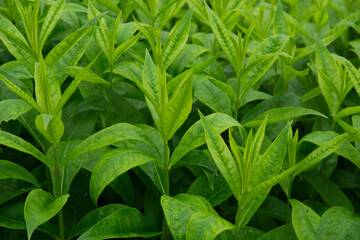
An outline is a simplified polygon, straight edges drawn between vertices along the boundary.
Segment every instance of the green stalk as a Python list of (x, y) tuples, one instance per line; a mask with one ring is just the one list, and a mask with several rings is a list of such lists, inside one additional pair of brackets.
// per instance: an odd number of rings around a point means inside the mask
[(111, 62), (110, 67), (110, 71), (108, 79), (108, 81), (110, 84), (108, 91), (108, 97), (109, 101), (108, 102), (108, 106), (107, 110), (106, 119), (110, 127), (111, 123), (111, 112), (112, 96), (113, 98), (112, 94), (112, 90), (113, 84), (112, 80), (113, 72), (113, 66)]
[[(57, 157), (56, 145), (53, 145), (53, 149), (54, 161), (55, 168), (54, 172), (55, 178), (55, 194), (54, 194), (56, 198), (60, 197), (62, 195), (62, 191), (60, 173), (60, 169)], [(64, 223), (63, 213), (62, 209), (61, 209), (58, 214), (59, 226), (59, 233), (60, 235), (59, 240), (65, 240), (65, 236)]]
[[(169, 195), (170, 186), (169, 175), (170, 170), (169, 167), (169, 157), (168, 146), (168, 142), (164, 137), (164, 163), (165, 177), (164, 175), (165, 181), (164, 185), (166, 195)], [(163, 232), (162, 239), (170, 239), (170, 232), (166, 222), (165, 216), (164, 215), (163, 222)]]

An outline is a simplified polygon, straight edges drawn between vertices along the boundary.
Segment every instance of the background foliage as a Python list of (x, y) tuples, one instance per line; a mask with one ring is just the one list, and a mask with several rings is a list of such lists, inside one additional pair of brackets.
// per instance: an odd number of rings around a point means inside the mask
[(133, 0), (1, 0), (0, 6), (0, 239), (108, 239), (121, 238), (182, 239), (360, 239), (360, 175), (360, 75), (359, 68), (360, 46), (359, 38), (360, 2), (356, 0), (286, 0), (282, 1), (222, 0)]

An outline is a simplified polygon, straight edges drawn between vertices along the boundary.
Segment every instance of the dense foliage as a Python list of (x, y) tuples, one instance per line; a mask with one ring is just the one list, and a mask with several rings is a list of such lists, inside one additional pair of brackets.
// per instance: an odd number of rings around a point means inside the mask
[(139, 238), (187, 240), (278, 239), (360, 239), (360, 175), (360, 74), (359, 68), (360, 46), (360, 0), (287, 0), (281, 1), (219, 0), (0, 0), (0, 239), (66, 239), (95, 240), (121, 238)]

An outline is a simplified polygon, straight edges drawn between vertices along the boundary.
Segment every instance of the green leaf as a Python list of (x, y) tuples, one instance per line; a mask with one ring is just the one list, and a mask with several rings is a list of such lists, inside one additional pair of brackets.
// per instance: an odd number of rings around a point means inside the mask
[(133, 46), (138, 40), (141, 34), (139, 33), (137, 34), (123, 43), (117, 47), (115, 49), (113, 53), (113, 57), (112, 62), (115, 63), (121, 55)]
[[(170, 167), (174, 166), (185, 154), (198, 147), (206, 143), (205, 138), (203, 125), (201, 120), (199, 120), (190, 127), (183, 136), (178, 145), (173, 152), (170, 161)], [(210, 124), (214, 127), (216, 131), (220, 133), (231, 127), (236, 126), (241, 126), (235, 119), (226, 114), (220, 113), (215, 113), (209, 115), (205, 117)]]
[(252, 190), (248, 196), (245, 202), (251, 202), (252, 199), (259, 194), (270, 189), (273, 186), (284, 180), (290, 176), (295, 176), (304, 171), (307, 170), (320, 162), (331, 154), (337, 149), (339, 148), (346, 138), (346, 134), (343, 134), (322, 145), (313, 151), (298, 164), (286, 170), (264, 182), (261, 183), (254, 188)]
[[(347, 16), (335, 25), (321, 41), (322, 44), (326, 46), (328, 45), (338, 38), (343, 35), (346, 30), (349, 26), (350, 25), (345, 23), (350, 22), (357, 22), (360, 18), (360, 11), (356, 11), (351, 14)], [(295, 62), (316, 51), (317, 46), (318, 44), (317, 43), (310, 46), (302, 48), (298, 48), (296, 52), (296, 56), (293, 60), (293, 62)]]
[(305, 108), (297, 107), (284, 107), (280, 108), (274, 108), (262, 113), (250, 121), (248, 122), (243, 123), (244, 127), (254, 127), (259, 126), (266, 117), (267, 115), (267, 123), (270, 124), (290, 120), (307, 115), (311, 115), (320, 116), (326, 118), (328, 118), (326, 116), (319, 112), (314, 110)]
[(110, 0), (96, 0), (97, 2), (105, 7), (109, 10), (117, 14), (121, 11), (119, 7), (114, 2)]
[(71, 34), (67, 36), (48, 53), (45, 59), (46, 66), (50, 67), (51, 68), (55, 66), (57, 62), (59, 62), (76, 44), (86, 35), (94, 28), (91, 26), (86, 26), (88, 27), (83, 27), (79, 29)]
[(0, 74), (0, 80), (2, 80), (9, 89), (15, 94), (30, 105), (31, 106), (40, 113), (44, 113), (44, 112), (41, 107), (37, 104), (33, 98), (26, 93), (16, 85), (5, 77), (4, 75)]
[(215, 112), (220, 112), (225, 113), (231, 116), (232, 114), (231, 104), (230, 100), (228, 96), (224, 91), (220, 89), (215, 85), (211, 82), (206, 79), (200, 83), (199, 84), (196, 89), (195, 93), (195, 97), (200, 101), (209, 107)]
[(241, 181), (240, 177), (239, 170), (228, 147), (227, 146), (219, 133), (201, 113), (200, 114), (204, 130), (206, 142), (210, 152), (216, 165), (224, 178), (231, 189), (236, 199), (239, 200), (241, 196)]
[(31, 155), (39, 160), (45, 164), (53, 170), (53, 166), (51, 162), (47, 159), (45, 155), (36, 148), (33, 145), (19, 137), (7, 132), (1, 131), (0, 132), (0, 144), (17, 150)]
[[(79, 75), (84, 71), (85, 71), (85, 68), (77, 66), (67, 66), (69, 67), (62, 68), (58, 70), (57, 70), (55, 74), (59, 73), (67, 75), (73, 77), (71, 78), (75, 78)], [(88, 70), (83, 78), (83, 80), (88, 82), (106, 85), (106, 86), (110, 86), (110, 83), (92, 71), (90, 70)]]
[(53, 111), (53, 104), (50, 92), (49, 84), (49, 80), (47, 76), (46, 67), (42, 58), (41, 56), (39, 63), (35, 63), (35, 71), (34, 75), (35, 91), (36, 101), (43, 110), (47, 113), (52, 113)]
[(302, 103), (306, 102), (307, 101), (320, 95), (321, 95), (321, 91), (320, 87), (316, 87), (314, 88), (303, 95), (301, 96), (300, 101)]
[(148, 139), (143, 136), (141, 129), (127, 123), (119, 123), (110, 127), (103, 129), (87, 138), (84, 140), (72, 150), (68, 154), (61, 164), (61, 167), (65, 165), (70, 161), (80, 155), (115, 143), (129, 139), (140, 141), (149, 144)]
[(341, 240), (350, 239), (358, 239), (360, 236), (360, 227), (359, 229), (360, 221), (360, 217), (358, 216), (352, 211), (346, 208), (340, 207), (332, 207), (323, 214), (320, 220), (318, 227), (317, 235), (316, 240), (329, 239), (337, 239)]
[(61, 119), (56, 116), (48, 114), (41, 114), (36, 118), (35, 122), (36, 126), (39, 131), (52, 145), (56, 145), (60, 140), (64, 132), (64, 127), (62, 122)]
[(289, 130), (291, 126), (291, 123), (288, 123), (282, 130), (279, 134), (274, 141), (266, 151), (257, 161), (251, 174), (250, 183), (250, 188), (253, 188), (259, 184), (277, 175), (281, 169), (287, 148), (287, 137)]
[(291, 199), (290, 202), (292, 206), (292, 225), (299, 240), (314, 239), (315, 239), (320, 218), (313, 210), (301, 202), (295, 199)]
[(359, 114), (360, 112), (360, 106), (357, 106), (353, 107), (348, 107), (343, 109), (339, 112), (338, 112), (336, 116), (337, 118), (341, 118), (353, 115)]
[(5, 160), (0, 160), (0, 179), (6, 179), (13, 178), (23, 180), (31, 183), (38, 187), (40, 187), (39, 183), (38, 182), (34, 176), (24, 168), (21, 166), (15, 163)]
[[(177, 56), (173, 62), (170, 69), (171, 69), (172, 75), (174, 76), (178, 75), (182, 73), (186, 66), (192, 64), (193, 60), (196, 59), (202, 54), (209, 51), (210, 50), (202, 46), (193, 44), (186, 44), (182, 50)], [(200, 64), (196, 65), (199, 66), (199, 65)]]
[(254, 51), (251, 55), (247, 62), (245, 69), (241, 72), (240, 83), (240, 97), (239, 99), (247, 93), (264, 75), (276, 60), (280, 53), (281, 53), (290, 37), (282, 34), (278, 34), (270, 37), (264, 40)]
[(46, 16), (42, 25), (39, 35), (39, 49), (41, 50), (43, 47), (47, 39), (57, 24), (60, 19), (61, 16), (66, 2), (65, 0), (57, 0), (57, 1), (53, 3)]
[(211, 10), (207, 4), (205, 4), (206, 9), (211, 28), (221, 48), (225, 54), (229, 62), (230, 62), (234, 69), (237, 74), (240, 74), (240, 67), (242, 66), (239, 66), (240, 58), (238, 50), (232, 41), (229, 33), (224, 24), (221, 20), (212, 9)]
[(20, 99), (7, 99), (9, 100), (4, 100), (0, 101), (0, 122), (12, 120), (16, 120), (18, 117), (27, 112), (31, 109), (31, 106), (24, 101)]
[(146, 49), (145, 56), (145, 60), (142, 75), (142, 83), (145, 90), (150, 97), (154, 102), (153, 104), (156, 104), (156, 107), (160, 108), (160, 101), (161, 103), (160, 97), (160, 93), (161, 89), (160, 88), (160, 83), (157, 68), (150, 55), (148, 51)]
[(66, 203), (69, 196), (68, 194), (60, 196), (60, 197), (55, 199), (52, 194), (40, 189), (36, 189), (31, 191), (27, 197), (25, 202), (24, 213), (27, 231), (28, 239), (30, 239), (32, 234), (37, 227), (46, 222), (56, 215), (62, 208)]
[(275, 239), (280, 240), (297, 240), (294, 230), (291, 224), (285, 224), (270, 231), (261, 236), (262, 237), (257, 238), (257, 240), (271, 240)]
[(175, 92), (172, 96), (163, 112), (162, 119), (161, 124), (162, 122), (162, 132), (165, 139), (169, 140), (182, 125), (188, 117), (191, 111), (192, 107), (192, 82), (191, 71), (182, 81)]
[(217, 206), (225, 200), (229, 198), (232, 194), (231, 190), (224, 180), (221, 176), (222, 175), (215, 176), (213, 186), (210, 186), (209, 181), (205, 174), (203, 174), (192, 183), (187, 192), (188, 194), (201, 196), (207, 199), (211, 205), (213, 207)]
[[(103, 53), (104, 53), (110, 64), (112, 63), (112, 50), (113, 46), (110, 46), (110, 33), (105, 20), (104, 18), (100, 18), (99, 22), (100, 24), (100, 28), (96, 28), (95, 33), (95, 38)], [(90, 0), (88, 3), (89, 7), (88, 8), (88, 19), (89, 21), (95, 17), (96, 16), (100, 14), (100, 13), (95, 7)]]
[(128, 238), (139, 237), (148, 238), (157, 236), (162, 233), (154, 226), (152, 222), (145, 218), (137, 209), (124, 206), (105, 217), (104, 217), (78, 238), (78, 240), (98, 240), (102, 239), (123, 238)]
[(109, 204), (102, 207), (97, 208), (91, 211), (85, 215), (82, 219), (78, 221), (74, 227), (72, 228), (70, 233), (68, 234), (67, 239), (71, 239), (84, 233), (99, 222), (100, 221), (114, 213), (118, 210), (120, 209), (127, 208), (127, 206), (119, 204)]
[[(248, 186), (250, 193), (258, 186), (278, 175), (282, 166), (285, 155), (287, 148), (287, 138), (288, 132), (291, 126), (291, 122), (285, 126), (271, 145), (259, 159), (253, 159), (255, 165), (249, 169), (250, 173), (249, 180), (249, 186)], [(267, 195), (272, 187), (270, 184), (268, 189), (263, 189), (263, 191), (257, 195), (252, 196), (251, 201), (248, 196), (244, 197), (250, 201), (248, 202), (241, 202), (241, 207), (237, 213), (236, 218), (240, 220), (236, 222), (241, 226), (245, 226), (250, 220), (265, 199)], [(255, 150), (256, 148), (258, 153), (260, 146), (256, 146), (256, 141), (255, 143), (253, 153), (255, 156), (258, 155)], [(259, 142), (261, 138), (261, 132), (259, 127), (259, 133), (257, 138)], [(262, 131), (265, 131), (264, 127)]]
[(124, 173), (133, 168), (147, 163), (151, 161), (159, 161), (149, 154), (145, 152), (139, 150), (127, 149), (116, 149), (106, 153), (98, 162), (94, 168), (91, 175), (90, 184), (90, 193), (92, 201), (97, 205), (97, 200), (104, 188), (108, 185), (119, 176)]
[(0, 226), (3, 227), (13, 229), (26, 229), (26, 227), (24, 217), (24, 202), (19, 200), (13, 200), (1, 205), (0, 209), (2, 213), (0, 217)]
[(283, 34), (290, 35), (289, 32), (289, 28), (288, 23), (285, 17), (281, 2), (279, 1), (276, 8), (275, 19), (275, 25), (274, 23), (275, 33), (278, 34)]
[(316, 66), (318, 74), (318, 80), (319, 86), (324, 97), (328, 105), (330, 111), (333, 116), (338, 112), (342, 101), (340, 96), (343, 93), (339, 92), (343, 88), (340, 85), (340, 74), (339, 69), (335, 61), (326, 48), (322, 43), (318, 40), (316, 44)]
[(352, 139), (359, 143), (360, 143), (360, 130), (359, 130), (352, 126), (346, 123), (340, 119), (336, 117), (336, 122), (343, 128), (345, 132), (347, 132)]
[(305, 180), (309, 182), (312, 187), (319, 193), (323, 200), (331, 206), (340, 206), (345, 207), (351, 210), (355, 210), (350, 200), (349, 199), (341, 189), (333, 182), (328, 178), (322, 174), (317, 171), (312, 171), (314, 172), (309, 172), (301, 174), (305, 179)]
[[(335, 153), (340, 155), (347, 159), (357, 166), (359, 169), (360, 167), (360, 152), (347, 140), (345, 140), (343, 144), (335, 151)], [(315, 131), (305, 136), (300, 140), (302, 141), (306, 141), (311, 142), (317, 145), (321, 145), (326, 143), (330, 141), (332, 139), (339, 135), (340, 134), (338, 134), (334, 132), (329, 132), (321, 131), (323, 132), (317, 131)]]
[(355, 89), (359, 96), (360, 96), (360, 73), (354, 66), (350, 61), (345, 58), (338, 56), (336, 56), (336, 59), (340, 60), (340, 62), (344, 65), (352, 83)]
[(179, 194), (178, 196), (172, 197), (165, 195), (161, 196), (161, 205), (163, 209), (166, 220), (167, 225), (168, 225), (174, 240), (185, 240), (185, 236), (188, 222), (191, 216), (195, 213), (201, 211), (205, 211), (215, 213), (215, 212), (211, 207), (209, 203), (202, 197), (185, 194)]
[(80, 74), (75, 77), (75, 78), (67, 88), (61, 97), (58, 103), (55, 108), (54, 114), (56, 115), (60, 113), (65, 104), (70, 98), (76, 90), (78, 86), (86, 75), (90, 69), (94, 64), (97, 60), (100, 55), (100, 52), (87, 66)]
[(192, 16), (193, 11), (189, 10), (184, 16), (172, 29), (165, 43), (164, 44), (162, 51), (161, 60), (161, 69), (165, 70), (170, 66), (177, 56), (181, 51), (185, 45), (187, 41), (190, 29), (191, 18)]
[(236, 227), (215, 213), (206, 211), (201, 211), (193, 214), (190, 218), (187, 225), (186, 232), (186, 240), (196, 240), (200, 239), (207, 240), (212, 240), (223, 231), (230, 230)]
[[(24, 216), (24, 206), (25, 202), (24, 201), (16, 200), (11, 200), (6, 203), (1, 205), (0, 208), (1, 213), (2, 213), (0, 217), (0, 226), (5, 228), (16, 229), (26, 229), (26, 226)], [(50, 236), (54, 239), (58, 237), (55, 227), (51, 224), (50, 223), (46, 223), (37, 228), (39, 231), (49, 235)], [(7, 237), (6, 238), (6, 239), (10, 239), (14, 236), (13, 233), (18, 231), (9, 231), (11, 236)], [(25, 238), (26, 240), (26, 232), (21, 231), (19, 231), (24, 233), (20, 238), (24, 239)], [(2, 237), (5, 235), (0, 235)]]
[[(249, 90), (247, 94), (246, 94), (241, 98), (238, 107), (239, 105), (239, 109), (240, 108), (250, 102), (258, 100), (263, 100), (271, 98), (271, 95), (268, 94), (263, 92), (253, 90)], [(236, 99), (235, 100), (236, 102)]]
[(36, 55), (27, 43), (24, 37), (20, 32), (7, 18), (0, 14), (0, 38), (6, 47), (13, 56), (17, 59), (24, 64), (24, 65), (31, 73), (33, 72)]

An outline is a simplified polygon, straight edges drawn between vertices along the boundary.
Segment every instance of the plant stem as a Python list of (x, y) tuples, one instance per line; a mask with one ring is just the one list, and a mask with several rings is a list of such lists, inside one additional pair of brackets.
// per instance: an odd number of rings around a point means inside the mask
[[(170, 188), (169, 171), (170, 173), (169, 164), (169, 157), (168, 146), (168, 142), (165, 138), (164, 141), (164, 178), (165, 184), (164, 182), (165, 194), (168, 195), (169, 195)], [(162, 239), (170, 239), (170, 232), (166, 222), (165, 216), (164, 215), (163, 222), (163, 232)]]
[[(56, 145), (53, 145), (53, 149), (54, 161), (55, 168), (54, 172), (55, 178), (55, 189), (54, 194), (56, 198), (60, 197), (62, 195), (62, 191), (60, 173), (60, 169), (57, 157), (57, 154)], [(64, 222), (63, 213), (62, 209), (61, 209), (58, 214), (59, 226), (59, 233), (60, 235), (59, 240), (64, 240), (65, 238)]]
[(111, 123), (111, 112), (112, 96), (112, 89), (113, 85), (112, 80), (113, 70), (113, 66), (111, 62), (110, 67), (110, 71), (108, 79), (108, 81), (110, 84), (108, 94), (108, 100), (109, 98), (107, 112), (106, 116), (107, 116), (106, 118), (107, 122), (109, 125), (110, 127)]

